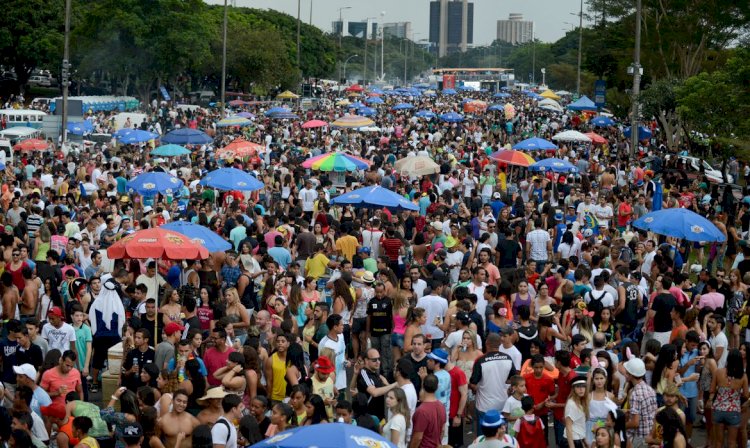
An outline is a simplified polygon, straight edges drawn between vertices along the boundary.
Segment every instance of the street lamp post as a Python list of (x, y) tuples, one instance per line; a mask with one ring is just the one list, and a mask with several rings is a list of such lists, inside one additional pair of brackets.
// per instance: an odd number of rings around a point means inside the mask
[(642, 4), (642, 0), (636, 0), (635, 44), (634, 53), (633, 76), (631, 132), (631, 147), (630, 149), (631, 157), (634, 156), (638, 146), (638, 133), (639, 135), (638, 119), (639, 111), (638, 98), (640, 87), (641, 68), (640, 61), (641, 27)]
[(355, 57), (357, 57), (360, 55), (355, 54), (350, 56), (345, 60), (343, 67), (343, 79), (346, 80), (346, 67), (349, 60)]
[[(342, 38), (344, 30), (344, 27), (342, 15), (342, 11), (347, 9), (351, 9), (351, 6), (348, 6), (344, 7), (338, 8), (339, 16), (339, 22), (340, 26), (338, 43), (339, 45), (339, 53), (341, 52), (342, 48)], [(342, 78), (341, 73), (341, 66), (339, 66), (339, 80), (343, 79)]]
[(381, 22), (380, 26), (381, 42), (381, 77), (380, 75), (381, 80), (384, 80), (384, 49), (385, 41), (384, 26), (383, 28), (384, 23), (384, 19), (386, 12), (382, 10), (381, 15)]
[(546, 85), (546, 68), (541, 68), (540, 70), (543, 77), (542, 80), (542, 85)]
[(68, 103), (70, 66), (69, 59), (70, 20), (71, 16), (71, 0), (65, 0), (64, 33), (64, 52), (62, 66), (63, 100), (62, 111), (61, 130), (62, 134), (61, 141), (61, 146), (65, 148), (67, 137)]
[(301, 0), (297, 0), (298, 5), (297, 18), (297, 34), (296, 38), (297, 52), (297, 64), (298, 70), (300, 67), (300, 61), (301, 57), (300, 53), (301, 47)]

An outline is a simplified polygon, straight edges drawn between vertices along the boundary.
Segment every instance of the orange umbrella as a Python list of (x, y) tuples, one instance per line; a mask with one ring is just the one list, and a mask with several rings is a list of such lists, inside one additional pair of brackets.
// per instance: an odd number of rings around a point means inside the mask
[(40, 139), (27, 139), (13, 146), (13, 149), (19, 151), (43, 151), (49, 149), (49, 144), (47, 141)]
[(604, 144), (608, 142), (607, 139), (593, 132), (589, 132), (584, 134), (585, 135), (590, 138), (593, 143), (596, 144)]
[(238, 138), (226, 146), (216, 151), (217, 157), (222, 158), (233, 157), (238, 158), (242, 158), (255, 155), (260, 151), (264, 149), (264, 146), (253, 142), (248, 141), (243, 138)]

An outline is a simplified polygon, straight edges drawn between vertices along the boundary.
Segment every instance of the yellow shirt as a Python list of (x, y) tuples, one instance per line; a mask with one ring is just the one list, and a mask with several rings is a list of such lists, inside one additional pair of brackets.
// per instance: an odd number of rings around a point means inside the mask
[(346, 235), (336, 240), (336, 249), (341, 252), (342, 255), (346, 257), (347, 260), (352, 261), (355, 253), (359, 244), (357, 238), (351, 235)]
[(320, 253), (311, 257), (306, 260), (305, 267), (306, 275), (311, 277), (316, 280), (322, 276), (326, 273), (326, 269), (330, 261), (324, 254)]
[(501, 170), (498, 174), (497, 178), (499, 186), (501, 191), (506, 191), (507, 189), (507, 177), (505, 172)]
[(271, 395), (271, 400), (280, 401), (284, 399), (286, 395), (286, 389), (287, 385), (286, 376), (286, 369), (287, 371), (286, 363), (279, 358), (277, 353), (274, 353), (271, 358), (272, 364), (273, 381)]

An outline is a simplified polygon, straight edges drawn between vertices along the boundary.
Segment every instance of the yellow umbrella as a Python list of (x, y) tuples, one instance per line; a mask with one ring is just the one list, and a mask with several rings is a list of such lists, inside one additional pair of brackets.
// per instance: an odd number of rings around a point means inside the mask
[(287, 90), (277, 95), (276, 99), (295, 99), (299, 98), (299, 96), (288, 90)]
[(562, 98), (550, 90), (548, 89), (539, 95), (545, 98), (556, 100), (560, 100), (558, 99)]
[(343, 99), (336, 102), (337, 107), (338, 106), (347, 106), (351, 104), (349, 100), (345, 99)]

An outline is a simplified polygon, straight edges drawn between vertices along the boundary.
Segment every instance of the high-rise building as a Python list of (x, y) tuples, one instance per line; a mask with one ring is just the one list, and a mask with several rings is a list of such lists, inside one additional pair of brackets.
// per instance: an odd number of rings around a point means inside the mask
[(348, 36), (360, 38), (364, 38), (367, 29), (369, 24), (369, 38), (374, 40), (378, 35), (378, 23), (373, 21), (350, 21), (344, 20), (342, 28), (342, 22), (338, 20), (332, 22), (332, 33), (337, 36), (341, 34), (343, 27), (344, 31), (343, 36)]
[(435, 0), (430, 2), (430, 25), (429, 40), (436, 50), (439, 57), (459, 51), (463, 52), (467, 50), (469, 44), (473, 44), (473, 21), (474, 3), (467, 0)]
[(386, 36), (399, 38), (400, 39), (412, 39), (412, 22), (394, 22), (392, 23), (384, 23), (382, 26), (383, 32)]
[(497, 20), (497, 39), (501, 41), (513, 44), (513, 45), (526, 43), (532, 41), (534, 32), (534, 21), (523, 20), (523, 14), (511, 13), (507, 20)]

